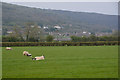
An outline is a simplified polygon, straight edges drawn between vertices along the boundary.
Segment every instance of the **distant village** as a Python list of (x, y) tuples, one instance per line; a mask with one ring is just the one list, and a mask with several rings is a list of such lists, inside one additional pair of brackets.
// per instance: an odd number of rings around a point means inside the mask
[[(94, 34), (92, 33), (87, 31), (75, 32), (61, 32), (62, 28), (63, 29), (65, 28), (58, 25), (56, 25), (52, 27), (54, 30), (55, 31), (49, 31), (49, 27), (47, 26), (42, 26), (44, 27), (38, 26), (38, 28), (43, 29), (45, 34), (47, 35), (51, 35), (54, 36), (54, 40), (57, 41), (68, 41), (72, 39), (69, 37), (73, 36), (77, 36), (80, 37), (87, 36), (87, 37), (91, 35), (92, 34)], [(100, 36), (107, 36), (113, 34), (111, 33), (105, 32), (107, 33), (103, 32), (105, 33), (101, 32), (102, 33), (97, 32), (99, 33), (93, 33), (95, 34), (94, 35), (99, 37)], [(12, 30), (8, 30), (7, 33), (8, 36), (10, 34), (14, 32)], [(33, 27), (35, 26), (30, 26)], [(114, 30), (113, 31), (114, 33)]]

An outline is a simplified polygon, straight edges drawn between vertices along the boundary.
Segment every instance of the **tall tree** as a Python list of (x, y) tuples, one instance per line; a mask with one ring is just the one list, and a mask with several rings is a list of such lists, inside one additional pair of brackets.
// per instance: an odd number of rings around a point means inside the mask
[(46, 38), (47, 43), (48, 42), (52, 42), (54, 38), (52, 35), (48, 35)]
[(37, 26), (39, 25), (32, 23), (26, 23), (25, 29), (24, 32), (25, 30), (25, 35), (26, 41), (33, 40), (34, 38), (34, 41), (40, 41), (42, 39), (43, 33), (41, 28)]

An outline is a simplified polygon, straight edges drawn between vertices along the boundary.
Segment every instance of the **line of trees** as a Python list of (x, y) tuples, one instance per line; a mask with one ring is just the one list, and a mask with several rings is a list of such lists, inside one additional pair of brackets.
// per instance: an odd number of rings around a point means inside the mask
[(33, 37), (30, 37), (27, 41), (21, 38), (13, 36), (2, 36), (2, 42), (48, 42), (52, 42), (54, 38), (53, 36), (49, 35), (48, 36), (47, 35), (43, 41), (43, 39), (40, 41), (40, 40)]
[[(118, 37), (116, 36), (101, 36), (99, 37), (92, 35), (88, 37), (84, 36), (83, 37), (71, 36), (71, 41), (69, 42), (88, 42), (101, 41), (118, 41)], [(49, 35), (44, 38), (45, 39), (39, 40), (39, 38), (31, 37), (29, 37), (26, 41), (22, 38), (13, 36), (2, 36), (2, 41), (5, 42), (53, 42), (54, 38), (53, 36)]]
[(100, 41), (118, 41), (118, 36), (111, 36), (113, 35), (109, 36), (102, 36), (98, 37), (94, 35), (92, 35), (88, 37), (84, 36), (83, 37), (71, 36), (71, 41), (74, 42), (87, 42)]

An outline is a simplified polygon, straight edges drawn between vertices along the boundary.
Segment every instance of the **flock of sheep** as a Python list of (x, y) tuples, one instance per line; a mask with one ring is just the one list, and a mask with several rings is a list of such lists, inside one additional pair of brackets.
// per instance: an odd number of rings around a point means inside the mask
[[(45, 56), (41, 55), (43, 56), (38, 56), (34, 58), (31, 59), (33, 60), (44, 60), (45, 58)], [(30, 55), (28, 51), (23, 51), (23, 55), (25, 56), (29, 56), (32, 57), (31, 53)], [(10, 47), (6, 47), (6, 50), (12, 50), (12, 48)]]

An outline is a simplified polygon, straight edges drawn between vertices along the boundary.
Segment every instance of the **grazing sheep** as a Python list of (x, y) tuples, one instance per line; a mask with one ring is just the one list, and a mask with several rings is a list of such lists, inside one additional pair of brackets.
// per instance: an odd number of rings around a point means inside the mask
[(44, 60), (45, 58), (45, 56), (41, 55), (43, 56), (39, 56), (37, 57), (31, 59), (33, 60)]
[(12, 48), (10, 47), (6, 47), (6, 50), (12, 50)]
[(23, 51), (23, 55), (26, 55), (30, 53), (26, 51)]
[(30, 55), (28, 51), (24, 51), (23, 54), (24, 55), (28, 56), (32, 56), (31, 53)]

